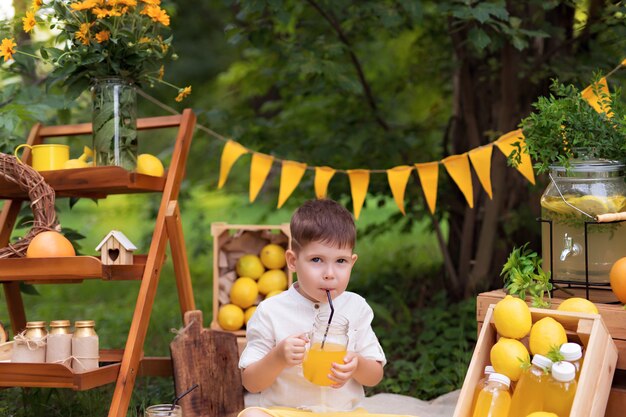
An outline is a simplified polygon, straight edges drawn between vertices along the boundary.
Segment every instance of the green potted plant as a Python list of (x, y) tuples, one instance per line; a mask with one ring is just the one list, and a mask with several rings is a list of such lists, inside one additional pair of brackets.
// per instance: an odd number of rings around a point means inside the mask
[(533, 160), (537, 173), (548, 173), (549, 183), (541, 198), (542, 236), (542, 254), (545, 270), (552, 271), (553, 282), (607, 284), (609, 268), (620, 256), (618, 248), (626, 246), (626, 223), (595, 224), (599, 215), (626, 211), (626, 184), (624, 180), (624, 171), (626, 159), (626, 112), (618, 91), (610, 95), (604, 80), (595, 79), (591, 88), (582, 92), (572, 85), (565, 85), (554, 80), (549, 97), (540, 97), (534, 105), (534, 112), (520, 122), (525, 138), (511, 158), (514, 164), (519, 158), (519, 151), (526, 150)]

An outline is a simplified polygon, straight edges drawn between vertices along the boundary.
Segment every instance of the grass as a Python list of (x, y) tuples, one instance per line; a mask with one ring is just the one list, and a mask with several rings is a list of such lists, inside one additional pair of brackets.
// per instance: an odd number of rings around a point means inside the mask
[[(359, 256), (349, 289), (355, 290), (371, 300), (377, 316), (374, 325), (388, 354), (397, 364), (388, 366), (390, 378), (381, 385), (385, 390), (411, 395), (431, 396), (449, 391), (458, 385), (458, 377), (449, 377), (433, 392), (433, 380), (422, 381), (432, 387), (430, 392), (402, 381), (410, 374), (419, 380), (419, 371), (429, 364), (429, 359), (418, 354), (429, 341), (406, 344), (414, 336), (411, 332), (427, 329), (415, 309), (426, 307), (412, 302), (420, 293), (432, 291), (438, 275), (441, 261), (434, 237), (423, 222), (415, 225), (409, 234), (400, 234), (400, 223), (373, 237), (360, 237), (356, 250)], [(251, 204), (243, 197), (197, 187), (184, 191), (181, 210), (196, 304), (204, 313), (205, 327), (210, 323), (212, 307), (212, 240), (209, 229), (212, 222), (221, 221), (233, 224), (276, 224), (288, 222), (294, 207), (275, 210), (273, 202)], [(23, 295), (27, 316), (30, 320), (94, 319), (102, 348), (124, 348), (139, 286), (139, 282), (108, 282), (87, 279), (82, 285), (37, 285), (38, 295)], [(86, 237), (80, 241), (82, 254), (94, 255), (97, 244), (112, 229), (122, 230), (139, 249), (138, 253), (146, 253), (153, 229), (152, 217), (158, 208), (159, 195), (133, 195), (129, 196), (112, 196), (97, 203), (86, 199), (81, 200), (70, 210), (66, 199), (57, 203), (60, 221), (64, 227), (74, 229)], [(113, 389), (112, 385), (84, 392), (52, 389), (0, 389), (0, 415), (19, 417), (34, 416), (101, 416), (106, 414)], [(174, 335), (171, 330), (181, 327), (181, 319), (170, 255), (168, 254), (161, 276), (144, 350), (146, 355), (167, 356)], [(128, 416), (140, 416), (146, 405), (171, 401), (174, 395), (172, 379), (162, 378), (138, 378)], [(391, 200), (380, 206), (370, 199), (358, 222), (359, 232), (373, 224), (382, 222), (397, 211)], [(444, 323), (457, 323), (455, 316), (438, 317), (436, 311), (446, 311), (444, 294), (434, 305), (432, 315)], [(0, 293), (0, 321), (8, 322), (4, 300)], [(466, 356), (452, 358), (454, 368), (465, 370), (462, 364)], [(453, 335), (466, 341), (467, 325)], [(471, 347), (461, 344), (453, 349), (468, 351)], [(468, 308), (460, 308), (458, 314), (465, 314)], [(434, 332), (444, 332), (440, 325)], [(388, 331), (389, 324), (393, 324), (393, 332)], [(414, 365), (405, 367), (407, 360)], [(429, 355), (437, 354), (431, 349)]]

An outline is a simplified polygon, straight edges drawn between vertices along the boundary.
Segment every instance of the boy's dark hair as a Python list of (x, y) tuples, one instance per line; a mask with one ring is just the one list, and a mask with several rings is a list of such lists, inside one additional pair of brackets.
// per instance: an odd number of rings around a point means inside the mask
[(319, 242), (338, 246), (340, 248), (354, 248), (356, 241), (356, 230), (354, 220), (350, 212), (334, 200), (326, 199), (319, 200), (310, 200), (306, 202), (296, 210), (291, 219), (290, 225), (292, 242), (292, 250), (297, 251), (309, 243), (314, 242)]

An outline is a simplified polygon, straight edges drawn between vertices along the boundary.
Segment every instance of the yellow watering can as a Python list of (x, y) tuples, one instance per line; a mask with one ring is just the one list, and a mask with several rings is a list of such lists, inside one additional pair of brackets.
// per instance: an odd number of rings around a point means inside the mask
[(83, 154), (76, 159), (71, 159), (66, 161), (63, 166), (63, 169), (85, 168), (93, 165), (89, 163), (87, 161), (88, 158), (93, 158), (93, 151), (88, 147), (84, 145), (84, 150)]
[(26, 144), (22, 144), (15, 149), (14, 154), (18, 161), (23, 162), (18, 155), (19, 150), (26, 147), (30, 149), (32, 154), (32, 166), (35, 170), (40, 171), (56, 170), (63, 169), (64, 165), (69, 159), (69, 146), (60, 144), (42, 144), (33, 146)]

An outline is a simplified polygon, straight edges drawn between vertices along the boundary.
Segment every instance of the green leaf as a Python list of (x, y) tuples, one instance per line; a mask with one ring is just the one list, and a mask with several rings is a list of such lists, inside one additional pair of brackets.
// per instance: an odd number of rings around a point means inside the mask
[(469, 32), (468, 36), (469, 40), (476, 49), (480, 51), (484, 49), (491, 43), (491, 39), (483, 29), (477, 28), (472, 28)]

